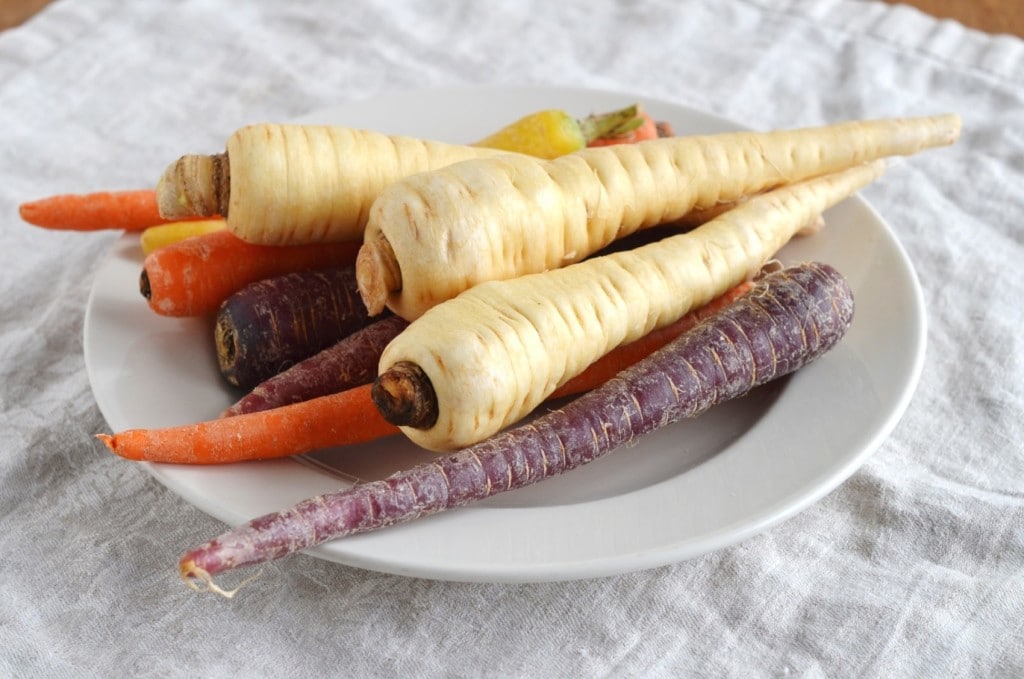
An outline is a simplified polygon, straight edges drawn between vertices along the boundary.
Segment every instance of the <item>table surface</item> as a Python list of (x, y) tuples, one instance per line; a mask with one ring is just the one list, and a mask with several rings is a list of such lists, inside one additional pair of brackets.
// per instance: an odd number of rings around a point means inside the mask
[[(125, 2), (121, 0), (56, 0), (23, 24), (0, 35), (0, 233), (0, 399), (0, 677), (161, 676), (568, 677), (1024, 677), (1024, 333), (1024, 134), (1024, 39), (976, 30), (904, 6), (860, 0), (648, 0), (643, 3), (521, 0), (482, 3), (351, 0)], [(120, 394), (160, 410), (215, 374), (212, 346), (187, 352), (188, 367), (167, 382), (144, 379), (154, 349), (178, 360), (183, 337), (199, 337), (199, 325), (146, 315), (134, 265), (120, 272), (121, 300), (88, 299), (111, 254), (142, 265), (135, 242), (109, 230), (87, 233), (37, 229), (19, 219), (20, 202), (61, 193), (148, 186), (181, 153), (217, 152), (231, 131), (249, 122), (290, 120), (337, 105), (386, 102), (398, 128), (426, 121), (444, 124), (443, 138), (458, 142), (492, 124), (445, 98), (435, 106), (396, 106), (392, 94), (464, 89), (492, 104), (502, 83), (548, 86), (541, 99), (500, 103), (503, 119), (541, 102), (574, 111), (580, 100), (561, 97), (567, 86), (695, 108), (754, 129), (776, 129), (862, 118), (961, 113), (964, 133), (955, 144), (893, 161), (882, 178), (862, 191), (913, 265), (928, 323), (918, 386), (887, 437), (863, 442), (868, 456), (836, 488), (782, 523), (756, 526), (749, 537), (679, 562), (605, 577), (557, 582), (459, 582), (346, 566), (300, 554), (217, 578), (227, 588), (255, 575), (231, 601), (186, 588), (175, 567), (182, 552), (222, 533), (227, 527), (94, 438), (110, 430), (91, 389), (84, 356), (101, 345), (116, 363), (108, 372)], [(631, 550), (664, 523), (690, 527), (784, 484), (736, 463), (737, 448), (767, 447), (765, 432), (788, 439), (766, 451), (780, 474), (804, 473), (849, 447), (837, 441), (883, 398), (889, 381), (866, 365), (880, 358), (902, 372), (910, 366), (892, 332), (917, 306), (905, 303), (908, 280), (870, 274), (881, 242), (868, 228), (827, 215), (825, 222), (858, 240), (844, 273), (861, 291), (856, 330), (898, 347), (861, 357), (856, 342), (839, 347), (847, 369), (822, 401), (829, 418), (806, 411), (793, 433), (781, 398), (746, 434), (691, 470), (715, 501), (692, 503), (672, 515), (625, 512), (614, 521), (631, 532), (612, 544), (633, 569), (651, 564), (652, 550)], [(529, 557), (558, 533), (554, 526), (516, 537), (488, 520), (494, 506), (434, 517), (391, 534), (397, 542), (450, 555), (454, 526), (486, 524), (486, 545), (506, 541)], [(167, 330), (147, 343), (83, 345), (83, 328), (110, 319), (130, 325), (142, 317)], [(579, 532), (565, 547), (617, 532), (593, 524), (593, 505), (563, 495), (558, 508), (575, 513), (556, 527)], [(234, 501), (243, 491), (216, 468), (187, 469), (218, 499)], [(663, 499), (676, 485), (655, 482), (640, 495)], [(702, 441), (678, 436), (684, 464)], [(353, 538), (377, 557), (378, 535)], [(298, 465), (285, 461), (268, 467), (287, 475)]]
[[(992, 33), (1007, 33), (1024, 37), (1024, 4), (1017, 0), (909, 0), (901, 4), (909, 4), (937, 17), (955, 19), (969, 27)], [(0, 30), (22, 23), (48, 4), (52, 0), (6, 0), (0, 8)], [(897, 5), (896, 0), (886, 0)]]

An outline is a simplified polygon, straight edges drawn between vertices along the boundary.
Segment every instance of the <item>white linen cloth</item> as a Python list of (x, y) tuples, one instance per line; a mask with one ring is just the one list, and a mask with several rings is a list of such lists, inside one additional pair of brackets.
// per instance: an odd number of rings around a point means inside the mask
[[(688, 676), (1024, 677), (1024, 313), (1024, 41), (988, 35), (899, 6), (850, 0), (393, 2), (305, 0), (247, 4), (222, 0), (129, 3), (112, 0), (60, 0), (20, 27), (0, 33), (0, 277), (0, 408), (0, 676), (684, 677)], [(97, 263), (118, 235), (47, 232), (19, 221), (19, 202), (56, 193), (149, 186), (154, 172), (182, 152), (219, 148), (229, 131), (246, 122), (289, 119), (328, 105), (401, 90), (474, 83), (554, 84), (629, 90), (693, 106), (757, 128), (788, 127), (854, 118), (958, 111), (964, 115), (964, 137), (952, 149), (917, 156), (863, 193), (899, 234), (923, 282), (929, 315), (928, 352), (920, 387), (896, 430), (848, 482), (796, 517), (739, 545), (676, 565), (595, 580), (529, 585), (448, 583), (374, 573), (299, 555), (271, 565), (233, 601), (191, 592), (179, 581), (175, 566), (179, 553), (225, 528), (154, 481), (145, 471), (106, 452), (92, 436), (108, 429), (93, 400), (82, 360), (82, 314)]]

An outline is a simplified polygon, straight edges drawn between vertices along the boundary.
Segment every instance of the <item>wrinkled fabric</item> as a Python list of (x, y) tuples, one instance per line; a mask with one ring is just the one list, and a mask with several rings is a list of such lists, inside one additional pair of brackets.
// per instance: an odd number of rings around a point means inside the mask
[[(704, 677), (1024, 677), (1024, 313), (1024, 41), (975, 32), (902, 6), (849, 0), (625, 1), (394, 2), (303, 0), (245, 5), (224, 0), (127, 3), (110, 0), (59, 0), (20, 27), (0, 33), (0, 231), (0, 333), (0, 676)], [(291, 119), (325, 107), (378, 94), (438, 86), (500, 83), (566, 85), (625, 90), (693, 106), (756, 128), (789, 127), (853, 118), (960, 111), (966, 127), (957, 146), (900, 164), (862, 194), (893, 228), (920, 276), (928, 312), (928, 349), (920, 385), (896, 429), (849, 480), (799, 515), (741, 544), (674, 565), (600, 579), (542, 584), (455, 583), (387, 575), (300, 556), (273, 563), (233, 601), (191, 592), (178, 580), (177, 555), (225, 528), (153, 480), (145, 471), (106, 452), (92, 436), (107, 429), (90, 390), (83, 360), (82, 318), (95, 272), (118, 234), (47, 232), (20, 222), (18, 203), (50, 194), (152, 185), (154, 171), (182, 153), (219, 148), (230, 131), (248, 122)]]

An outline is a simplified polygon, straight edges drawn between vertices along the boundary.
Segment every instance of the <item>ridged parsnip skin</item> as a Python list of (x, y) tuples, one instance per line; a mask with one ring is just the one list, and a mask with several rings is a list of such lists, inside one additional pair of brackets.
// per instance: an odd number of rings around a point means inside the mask
[(520, 420), (542, 402), (554, 389), (610, 350), (668, 324), (753, 275), (802, 227), (817, 215), (880, 176), (884, 166), (877, 162), (778, 189), (752, 198), (697, 229), (632, 250), (623, 251), (547, 272), (480, 284), (420, 316), (383, 351), (378, 372), (404, 360), (418, 365), (427, 375), (437, 396), (438, 419), (430, 429), (401, 428), (412, 441), (429, 450), (446, 451), (473, 444)]
[(360, 291), (371, 310), (384, 304), (403, 317), (412, 320), (432, 306), (476, 284), (557, 268), (579, 261), (617, 239), (641, 229), (685, 217), (694, 210), (711, 209), (772, 188), (893, 155), (909, 155), (929, 147), (950, 144), (958, 137), (961, 123), (956, 114), (930, 117), (854, 121), (819, 127), (761, 133), (745, 132), (660, 139), (602, 148), (591, 148), (548, 161), (512, 156), (462, 162), (431, 172), (410, 176), (386, 188), (372, 208), (366, 228), (364, 250), (386, 241), (393, 253), (398, 285), (379, 285), (378, 267), (359, 266)]
[(505, 152), (492, 149), (445, 143), (340, 126), (260, 124), (240, 128), (227, 141), (227, 156), (230, 169), (230, 189), (227, 214), (228, 228), (242, 239), (255, 243), (274, 245), (360, 240), (371, 204), (385, 186), (410, 174), (439, 168), (461, 160), (499, 155)]

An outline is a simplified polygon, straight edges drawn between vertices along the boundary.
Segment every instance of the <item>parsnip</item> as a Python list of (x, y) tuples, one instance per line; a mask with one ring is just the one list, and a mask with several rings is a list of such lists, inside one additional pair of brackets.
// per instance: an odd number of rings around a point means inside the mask
[(631, 232), (738, 201), (748, 195), (887, 156), (912, 154), (925, 148), (953, 143), (962, 125), (957, 115), (850, 122), (821, 127), (760, 133), (744, 132), (650, 140), (634, 144), (588, 149), (546, 162), (523, 156), (506, 156), (466, 161), (403, 179), (387, 187), (372, 207), (357, 265), (360, 292), (372, 314), (386, 306), (410, 321), (434, 305), (478, 283), (557, 268), (576, 262)]
[(791, 185), (752, 198), (694, 230), (632, 250), (619, 252), (542, 273), (480, 284), (427, 311), (389, 344), (382, 355), (373, 397), (386, 419), (399, 426), (416, 444), (438, 451), (454, 449), (480, 441), (526, 416), (558, 387), (608, 351), (666, 325), (751, 276), (797, 232), (818, 215), (882, 174), (881, 161)]
[(227, 219), (227, 228), (240, 238), (253, 243), (272, 245), (361, 240), (369, 206), (386, 185), (409, 174), (434, 169), (462, 160), (499, 155), (508, 152), (487, 148), (457, 145), (336, 126), (261, 124), (244, 127), (231, 134), (223, 154), (182, 156), (165, 170), (156, 187), (159, 213), (167, 218), (221, 215)]

